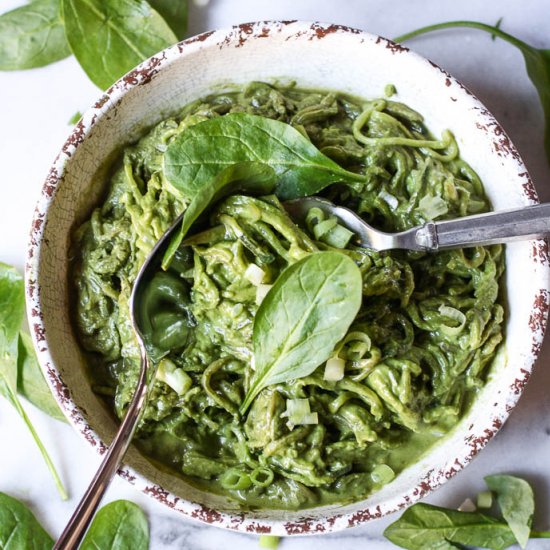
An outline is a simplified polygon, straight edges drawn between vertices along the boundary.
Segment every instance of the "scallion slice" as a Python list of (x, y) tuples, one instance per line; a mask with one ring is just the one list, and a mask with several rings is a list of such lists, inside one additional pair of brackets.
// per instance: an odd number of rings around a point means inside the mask
[(342, 380), (344, 376), (345, 364), (345, 360), (338, 357), (332, 357), (326, 362), (324, 374), (323, 378), (327, 381), (337, 381)]
[(190, 388), (193, 382), (190, 376), (182, 369), (170, 360), (164, 357), (159, 363), (156, 375), (157, 379), (165, 383), (175, 391), (179, 395), (185, 394)]
[(281, 416), (288, 418), (287, 426), (292, 430), (297, 425), (318, 424), (318, 413), (314, 412), (312, 413), (310, 409), (310, 401), (306, 398), (297, 398), (295, 399), (288, 399), (286, 402), (287, 407), (285, 413)]
[(448, 209), (447, 203), (439, 196), (432, 196), (426, 195), (419, 201), (418, 210), (425, 220), (433, 220), (438, 217), (447, 213)]
[(263, 283), (265, 276), (265, 271), (255, 264), (249, 264), (244, 273), (244, 277), (251, 283), (255, 286), (258, 286)]

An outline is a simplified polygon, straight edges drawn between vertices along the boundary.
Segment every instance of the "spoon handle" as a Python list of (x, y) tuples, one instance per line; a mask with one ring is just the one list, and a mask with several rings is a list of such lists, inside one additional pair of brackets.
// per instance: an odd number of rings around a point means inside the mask
[(466, 247), (540, 238), (550, 235), (550, 202), (521, 208), (487, 213), (450, 220), (428, 223), (417, 230), (416, 239), (417, 243), (422, 243), (424, 249), (431, 250)]
[(94, 515), (122, 460), (129, 446), (144, 407), (143, 405), (148, 393), (148, 388), (146, 377), (148, 370), (148, 358), (143, 344), (140, 340), (141, 365), (140, 374), (133, 399), (117, 432), (105, 455), (104, 459), (63, 532), (55, 544), (52, 550), (72, 550), (76, 549), (84, 536)]

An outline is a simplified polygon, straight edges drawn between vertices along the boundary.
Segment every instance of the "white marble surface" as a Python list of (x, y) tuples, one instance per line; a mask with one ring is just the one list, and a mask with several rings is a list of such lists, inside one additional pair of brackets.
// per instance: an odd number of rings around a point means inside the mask
[[(67, 122), (76, 111), (86, 109), (100, 92), (88, 81), (72, 58), (46, 68), (24, 72), (0, 73), (0, 260), (23, 268), (28, 228), (36, 200), (48, 167), (70, 130)], [(206, 8), (192, 7), (190, 29), (193, 34), (213, 28), (260, 19), (296, 19), (329, 21), (358, 27), (390, 37), (422, 25), (445, 20), (470, 18), (492, 23), (503, 15), (503, 28), (537, 46), (550, 48), (550, 22), (546, 0), (502, 0), (498, 3), (481, 0), (454, 2), (430, 0), (212, 0)], [(437, 62), (466, 84), (499, 119), (522, 154), (533, 177), (542, 200), (550, 201), (550, 171), (542, 149), (543, 122), (535, 91), (526, 77), (521, 56), (511, 47), (477, 31), (449, 31), (443, 34), (416, 40), (411, 44), (414, 49)], [(59, 534), (100, 459), (70, 427), (50, 419), (28, 405), (29, 412), (61, 473), (71, 496), (69, 501), (61, 502), (35, 447), (16, 414), (5, 401), (0, 400), (0, 490), (28, 502), (52, 534)], [(537, 496), (536, 527), (550, 529), (550, 367), (550, 344), (547, 340), (531, 382), (518, 406), (503, 429), (472, 464), (427, 500), (447, 506), (456, 506), (483, 488), (483, 475), (500, 472), (522, 475), (532, 482)], [(108, 500), (128, 498), (143, 506), (150, 518), (153, 550), (191, 549), (196, 550), (238, 549), (243, 550), (257, 548), (257, 537), (226, 532), (184, 519), (137, 492), (123, 481), (116, 479), (108, 495)], [(382, 538), (383, 528), (396, 517), (392, 517), (335, 535), (286, 539), (281, 545), (281, 550), (311, 550), (321, 544), (325, 550), (354, 550), (359, 547), (380, 550), (394, 547)], [(528, 543), (531, 549), (550, 549), (550, 541), (539, 540)], [(3, 0), (1, 11), (22, 4), (21, 0)]]

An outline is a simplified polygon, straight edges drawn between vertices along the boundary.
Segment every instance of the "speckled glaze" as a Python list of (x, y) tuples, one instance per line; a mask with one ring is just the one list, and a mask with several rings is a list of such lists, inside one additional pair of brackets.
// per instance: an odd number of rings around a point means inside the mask
[[(203, 34), (184, 41), (156, 55), (122, 78), (83, 116), (57, 157), (45, 182), (33, 219), (26, 269), (26, 284), (29, 321), (42, 368), (62, 409), (76, 429), (101, 455), (117, 427), (113, 419), (87, 383), (84, 361), (71, 328), (69, 283), (70, 231), (86, 217), (104, 189), (109, 160), (117, 150), (138, 138), (143, 131), (185, 104), (214, 90), (252, 80), (296, 80), (299, 86), (340, 90), (368, 98), (382, 96), (385, 84), (394, 83), (398, 92), (396, 98), (421, 112), (435, 135), (449, 127), (457, 137), (462, 156), (480, 174), (495, 210), (537, 203), (537, 195), (521, 158), (496, 120), (470, 92), (439, 67), (391, 41), (354, 29), (316, 23), (294, 22), (259, 22)], [(506, 276), (508, 307), (506, 346), (493, 365), (493, 374), (469, 413), (453, 433), (390, 484), (364, 501), (342, 506), (326, 506), (298, 512), (268, 510), (243, 513), (228, 499), (200, 491), (183, 481), (155, 468), (133, 448), (118, 474), (145, 493), (185, 515), (213, 525), (246, 532), (291, 535), (325, 533), (351, 527), (405, 507), (418, 500), (463, 468), (498, 431), (521, 395), (541, 346), (549, 305), (549, 256), (545, 240), (510, 244), (506, 250)]]

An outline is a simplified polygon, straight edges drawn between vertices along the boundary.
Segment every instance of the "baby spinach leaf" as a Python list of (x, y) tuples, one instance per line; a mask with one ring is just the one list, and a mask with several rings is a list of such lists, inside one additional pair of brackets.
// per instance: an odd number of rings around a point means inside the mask
[(187, 0), (148, 0), (150, 5), (161, 15), (178, 38), (181, 39), (186, 35), (188, 23), (188, 4)]
[(545, 136), (544, 143), (547, 156), (550, 163), (550, 49), (538, 49), (501, 30), (499, 24), (493, 26), (473, 21), (453, 21), (427, 26), (395, 38), (396, 42), (402, 42), (429, 32), (451, 28), (464, 27), (482, 30), (502, 39), (518, 48), (523, 55), (528, 75), (538, 93), (543, 110), (545, 123)]
[(343, 338), (358, 312), (362, 301), (362, 278), (358, 267), (350, 258), (338, 252), (318, 252), (305, 257), (283, 271), (260, 305), (254, 320), (253, 335), (255, 370), (249, 389), (239, 410), (243, 415), (260, 391), (267, 386), (306, 376), (310, 374), (329, 357), (337, 343)]
[(140, 62), (177, 41), (176, 36), (162, 17), (144, 0), (62, 0), (63, 17), (65, 22), (66, 36), (72, 51), (80, 64), (91, 80), (101, 88), (105, 89)]
[(435, 506), (420, 503), (412, 506), (404, 512), (400, 519), (390, 525), (384, 532), (384, 536), (398, 546), (411, 550), (428, 550), (453, 549), (463, 545), (486, 548), (494, 550), (503, 550), (516, 542), (515, 536), (507, 524), (487, 515), (477, 513), (461, 512), (454, 510), (449, 510)]
[(31, 3), (19, 7), (0, 16), (0, 70), (14, 70), (27, 69), (44, 66), (64, 58), (71, 54), (65, 35), (63, 23), (60, 14), (59, 0), (36, 0)]
[(147, 550), (149, 546), (149, 527), (147, 519), (142, 510), (134, 503), (124, 500), (118, 500), (104, 506), (96, 515), (81, 545), (79, 550)]
[(324, 155), (307, 139), (289, 124), (259, 116), (242, 113), (231, 113), (221, 117), (216, 117), (192, 126), (181, 133), (170, 143), (164, 157), (164, 169), (167, 178), (173, 186), (187, 196), (191, 196), (210, 182), (229, 165), (241, 162), (263, 163), (273, 169), (278, 179), (277, 194), (281, 200), (314, 194), (333, 182), (364, 181), (365, 177), (346, 170)]
[(246, 191), (260, 195), (272, 193), (275, 183), (275, 173), (271, 167), (257, 162), (239, 162), (227, 166), (212, 179), (205, 181), (202, 185), (197, 187), (191, 196), (193, 197), (184, 214), (180, 231), (172, 240), (163, 258), (162, 267), (167, 269), (175, 252), (192, 225), (211, 203), (229, 194), (239, 191)]
[(20, 402), (17, 394), (19, 333), (24, 314), (24, 286), (23, 279), (13, 267), (0, 263), (0, 392), (14, 407), (21, 416), (37, 445), (53, 477), (61, 497), (66, 500), (67, 495), (65, 490), (50, 458)]
[(497, 494), (497, 501), (503, 516), (516, 538), (522, 548), (526, 547), (530, 535), (530, 531), (534, 510), (534, 495), (531, 486), (524, 480), (513, 476), (505, 475), (493, 475), (484, 478), (488, 487)]
[(18, 372), (17, 389), (20, 395), (22, 395), (34, 405), (50, 416), (59, 420), (66, 422), (66, 418), (60, 410), (45, 380), (44, 376), (37, 360), (31, 338), (27, 333), (20, 333), (17, 359), (18, 363)]
[(43, 528), (29, 509), (19, 501), (3, 493), (0, 493), (0, 548), (3, 550), (51, 550), (54, 541)]
[(9, 392), (16, 393), (17, 383), (17, 364), (18, 342), (19, 333), (23, 320), (25, 308), (24, 287), (23, 279), (16, 269), (4, 263), (0, 263), (0, 392), (7, 396)]

